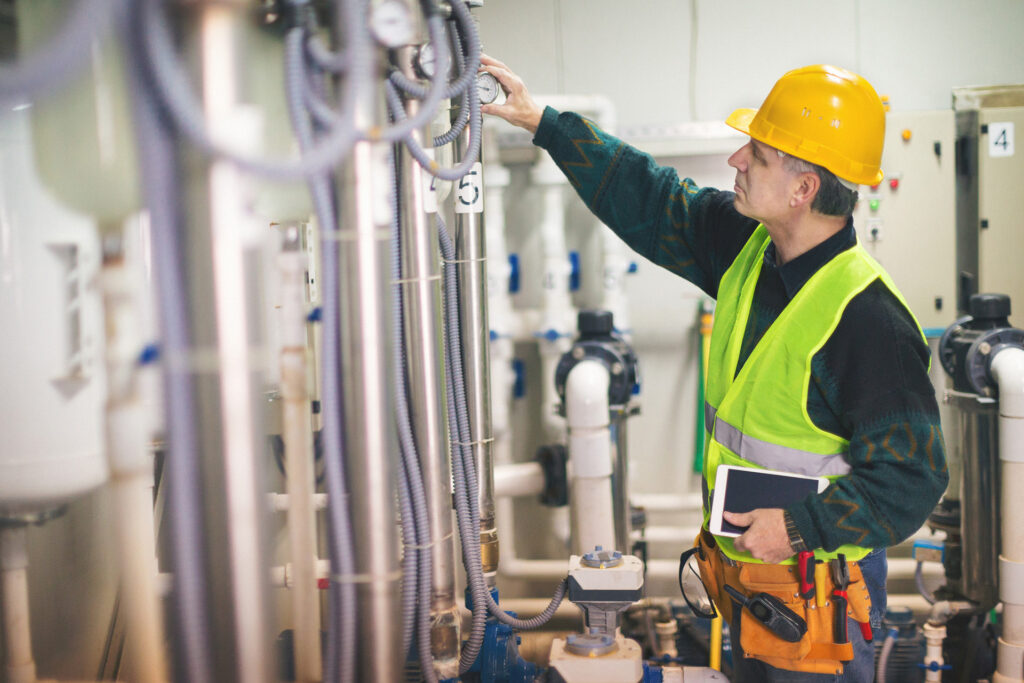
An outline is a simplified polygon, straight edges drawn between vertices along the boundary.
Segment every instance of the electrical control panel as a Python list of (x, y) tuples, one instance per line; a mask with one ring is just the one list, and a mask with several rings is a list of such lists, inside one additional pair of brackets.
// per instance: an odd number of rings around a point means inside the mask
[(879, 185), (859, 187), (860, 197), (854, 212), (854, 220), (859, 239), (867, 250), (889, 273), (923, 328), (943, 327), (956, 316), (956, 268), (955, 125), (953, 110), (888, 112), (882, 166), (885, 177)]

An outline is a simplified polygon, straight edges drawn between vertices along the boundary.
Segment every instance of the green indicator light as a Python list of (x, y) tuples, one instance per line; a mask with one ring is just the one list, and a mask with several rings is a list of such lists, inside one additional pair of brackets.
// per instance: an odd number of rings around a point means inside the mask
[(877, 211), (879, 207), (880, 203), (878, 199), (873, 199), (869, 201), (869, 206), (872, 211)]

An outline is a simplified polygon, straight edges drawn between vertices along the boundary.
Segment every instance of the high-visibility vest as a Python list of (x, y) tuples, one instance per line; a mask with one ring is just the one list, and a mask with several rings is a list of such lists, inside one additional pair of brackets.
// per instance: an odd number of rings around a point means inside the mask
[[(806, 406), (813, 357), (832, 335), (848, 303), (875, 280), (881, 280), (909, 312), (909, 306), (880, 265), (858, 243), (823, 265), (802, 287), (759, 340), (738, 374), (736, 368), (769, 236), (764, 226), (760, 224), (722, 278), (719, 289), (711, 341), (705, 410), (706, 435), (703, 472), (709, 492), (714, 490), (717, 467), (724, 464), (771, 469), (835, 480), (848, 474), (851, 468), (845, 458), (850, 442), (813, 424)], [(830, 559), (843, 552), (850, 561), (866, 556), (872, 548), (844, 545), (829, 553), (817, 548), (815, 554), (818, 559)], [(730, 537), (716, 537), (722, 551), (732, 559), (757, 563), (748, 553), (737, 551)], [(705, 506), (703, 523), (707, 526), (710, 511)]]

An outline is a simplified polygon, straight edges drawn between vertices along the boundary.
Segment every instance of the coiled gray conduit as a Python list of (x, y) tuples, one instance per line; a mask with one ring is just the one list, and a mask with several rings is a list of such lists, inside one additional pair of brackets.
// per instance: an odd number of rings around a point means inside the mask
[(471, 439), (465, 389), (465, 379), (461, 359), (461, 337), (458, 325), (457, 273), (452, 263), (455, 259), (455, 250), (443, 220), (437, 215), (437, 221), (442, 255), (446, 262), (444, 272), (446, 331), (445, 355), (449, 370), (446, 376), (449, 420), (451, 434), (458, 437), (458, 443), (453, 446), (453, 468), (457, 518), (463, 549), (463, 557), (467, 572), (467, 582), (473, 602), (473, 617), (470, 637), (463, 649), (460, 661), (460, 673), (467, 671), (472, 665), (479, 653), (484, 635), (486, 612), (490, 612), (499, 622), (520, 630), (534, 629), (549, 621), (564, 597), (568, 580), (560, 582), (550, 603), (541, 614), (526, 620), (518, 619), (504, 612), (494, 601), (486, 587), (481, 565), (479, 531), (478, 487), (472, 451), (468, 445)]
[(168, 445), (164, 460), (169, 532), (174, 599), (170, 603), (172, 630), (181, 655), (176, 658), (176, 679), (199, 683), (211, 683), (212, 669), (207, 617), (208, 594), (204, 575), (205, 559), (199, 488), (200, 472), (198, 439), (195, 429), (195, 411), (192, 380), (188, 370), (169, 360), (188, 356), (190, 340), (186, 288), (183, 269), (183, 247), (179, 239), (181, 223), (174, 144), (169, 123), (161, 115), (158, 104), (147, 94), (144, 84), (149, 78), (141, 53), (140, 34), (121, 26), (126, 46), (134, 58), (129, 60), (128, 73), (145, 203), (149, 210), (153, 263), (160, 331), (164, 399), (167, 418)]
[[(322, 407), (323, 421), (322, 438), (325, 466), (325, 480), (328, 493), (329, 552), (332, 571), (335, 575), (350, 576), (355, 574), (354, 549), (343, 459), (342, 415), (340, 365), (339, 271), (337, 241), (322, 237), (321, 244), (323, 271), (322, 332), (323, 338), (322, 361)], [(329, 585), (331, 606), (328, 627), (328, 638), (324, 680), (330, 682), (338, 680), (348, 683), (355, 680), (355, 637), (357, 597), (354, 583), (337, 581), (332, 578)], [(301, 147), (307, 148), (313, 144), (313, 132), (308, 116), (302, 109), (301, 80), (303, 76), (301, 61), (302, 28), (291, 29), (286, 38), (286, 91), (292, 125)], [(338, 229), (328, 174), (322, 173), (309, 178), (309, 189), (322, 234)]]
[(399, 490), (404, 544), (403, 563), (406, 568), (403, 572), (403, 653), (408, 653), (411, 633), (415, 630), (415, 637), (422, 675), (428, 683), (437, 683), (431, 648), (431, 601), (433, 582), (433, 559), (429, 550), (431, 542), (426, 494), (412, 427), (407, 392), (407, 362), (403, 330), (403, 314), (401, 284), (397, 284), (403, 277), (401, 266), (399, 214), (399, 192), (395, 155), (391, 153), (391, 200), (393, 237), (391, 243), (392, 272), (394, 281), (392, 319), (395, 409), (401, 455), (402, 473)]
[[(342, 3), (339, 21), (345, 33), (347, 72), (339, 108), (342, 113), (325, 138), (298, 159), (273, 161), (246, 156), (214, 140), (209, 134), (200, 108), (178, 61), (170, 32), (161, 19), (159, 8), (160, 0), (137, 0), (142, 6), (140, 28), (145, 36), (146, 56), (151, 65), (155, 87), (178, 128), (204, 152), (230, 161), (246, 171), (282, 180), (313, 176), (330, 170), (346, 156), (357, 139), (368, 134), (355, 129), (349, 114), (357, 97), (363, 96), (373, 88), (372, 49), (365, 27), (366, 0), (347, 0)], [(428, 90), (421, 114), (377, 135), (375, 139), (395, 140), (426, 124), (444, 97), (445, 79), (443, 70), (439, 69), (439, 74)], [(443, 34), (442, 20), (432, 11), (426, 22), (433, 36)], [(446, 65), (450, 57), (447, 43), (441, 39), (435, 48), (439, 65)]]
[(127, 10), (128, 0), (78, 0), (71, 9), (62, 27), (45, 44), (11, 65), (0, 67), (0, 103), (6, 104), (18, 99), (33, 100), (60, 87), (90, 62), (90, 54), (94, 40), (103, 35)]

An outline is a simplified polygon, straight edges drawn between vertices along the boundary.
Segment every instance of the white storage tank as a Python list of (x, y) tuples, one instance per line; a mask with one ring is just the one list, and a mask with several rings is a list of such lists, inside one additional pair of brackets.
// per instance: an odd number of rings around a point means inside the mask
[(30, 107), (23, 105), (0, 110), (0, 326), (0, 436), (0, 514), (46, 511), (100, 485), (107, 479), (107, 464), (103, 449), (102, 412), (105, 393), (102, 361), (103, 339), (101, 304), (95, 281), (100, 254), (94, 220), (68, 211), (42, 188), (34, 167), (29, 126)]

